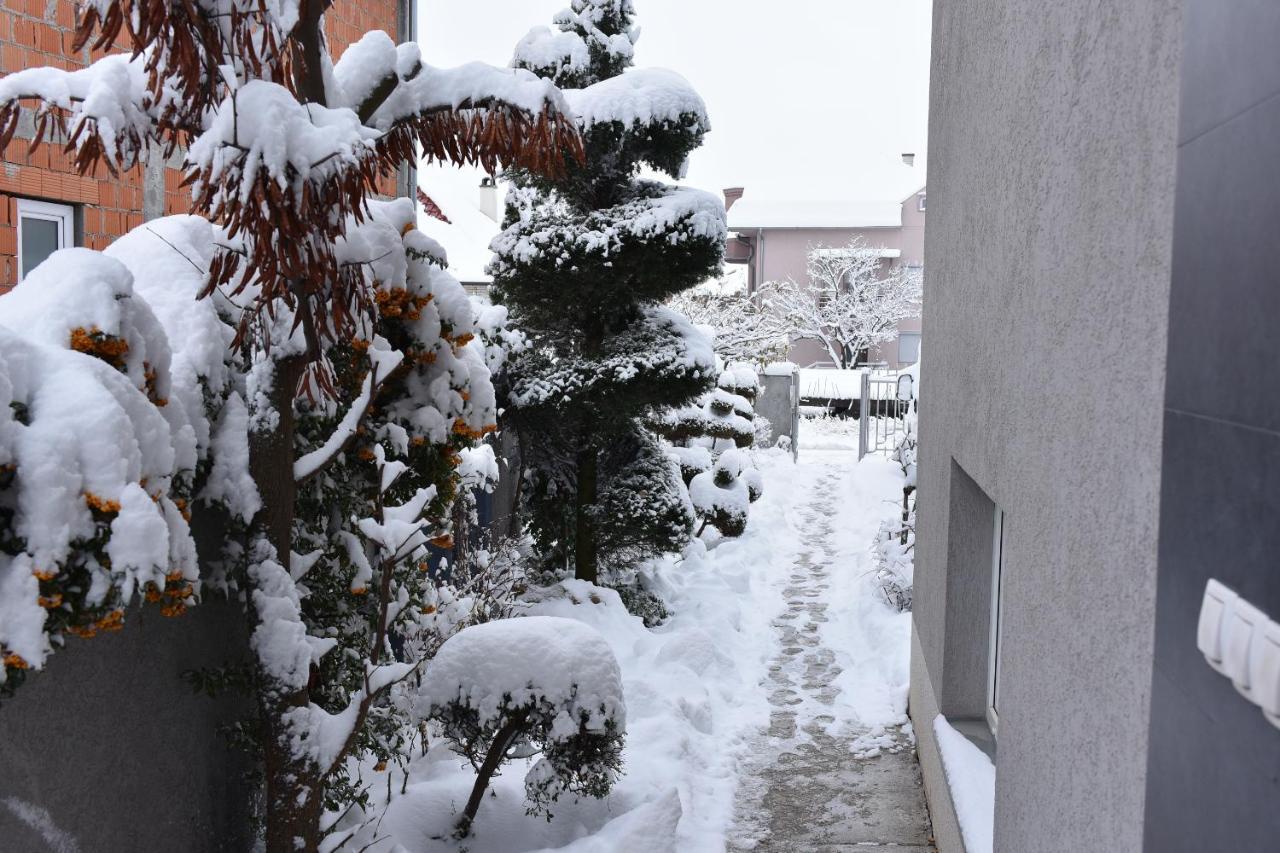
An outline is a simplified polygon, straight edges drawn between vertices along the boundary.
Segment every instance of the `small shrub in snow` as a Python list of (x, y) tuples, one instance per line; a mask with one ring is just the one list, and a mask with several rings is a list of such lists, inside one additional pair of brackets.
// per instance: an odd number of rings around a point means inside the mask
[(610, 585), (618, 594), (627, 611), (642, 620), (645, 626), (651, 628), (656, 627), (667, 620), (670, 613), (662, 597), (647, 586), (642, 575), (637, 571), (634, 578), (625, 582), (615, 582)]
[(529, 814), (549, 813), (549, 806), (564, 794), (605, 797), (620, 774), (625, 727), (625, 711), (619, 666), (606, 641), (596, 630), (580, 622), (556, 617), (539, 616), (500, 620), (465, 628), (443, 644), (428, 668), (418, 698), (424, 717), (437, 723), (454, 750), (466, 758), (478, 772), (472, 793), (459, 819), (456, 834), (460, 837), (468, 835), (490, 781), (509, 758), (542, 755), (524, 777)]
[(654, 420), (656, 427), (674, 446), (669, 451), (679, 463), (696, 516), (703, 522), (699, 532), (709, 524), (725, 536), (737, 537), (745, 530), (749, 505), (762, 495), (762, 479), (744, 449), (754, 445), (757, 434), (753, 404), (760, 388), (755, 370), (748, 364), (736, 362), (721, 372), (716, 389), (691, 406), (666, 412)]

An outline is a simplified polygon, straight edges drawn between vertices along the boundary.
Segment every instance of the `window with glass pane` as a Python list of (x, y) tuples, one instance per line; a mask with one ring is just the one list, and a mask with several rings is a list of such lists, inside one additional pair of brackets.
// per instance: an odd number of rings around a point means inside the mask
[(74, 245), (73, 234), (74, 208), (70, 206), (26, 199), (18, 199), (19, 258), (19, 278), (23, 278), (56, 251)]
[(919, 357), (920, 345), (921, 337), (920, 333), (905, 332), (901, 332), (899, 336), (899, 343), (898, 362), (901, 364), (913, 364), (918, 361)]

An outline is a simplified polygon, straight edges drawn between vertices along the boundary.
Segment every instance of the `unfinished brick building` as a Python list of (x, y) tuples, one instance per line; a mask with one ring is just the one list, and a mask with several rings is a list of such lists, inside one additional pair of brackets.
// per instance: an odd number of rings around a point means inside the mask
[[(100, 249), (149, 218), (187, 211), (189, 195), (181, 187), (180, 154), (166, 163), (154, 161), (113, 176), (102, 165), (93, 173), (81, 176), (58, 145), (44, 145), (32, 154), (25, 143), (34, 133), (29, 119), (21, 125), (14, 140), (2, 154), (4, 167), (0, 172), (0, 294), (8, 290), (51, 251), (73, 245)], [(0, 75), (40, 65), (67, 69), (84, 68), (101, 55), (87, 47), (76, 53), (72, 50), (77, 10), (75, 0), (0, 0)], [(332, 55), (339, 56), (346, 46), (369, 30), (383, 30), (399, 41), (412, 39), (412, 4), (406, 0), (337, 0), (325, 19)], [(385, 177), (380, 190), (387, 195), (405, 194), (412, 185), (410, 174)]]

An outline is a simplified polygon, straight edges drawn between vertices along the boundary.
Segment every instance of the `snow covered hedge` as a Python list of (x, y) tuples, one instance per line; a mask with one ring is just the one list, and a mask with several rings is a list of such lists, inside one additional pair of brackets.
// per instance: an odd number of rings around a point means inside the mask
[(489, 781), (508, 757), (542, 754), (525, 777), (529, 814), (548, 813), (549, 806), (565, 793), (603, 798), (619, 776), (626, 721), (620, 668), (605, 638), (592, 628), (576, 620), (545, 615), (492, 621), (464, 629), (444, 643), (427, 669), (418, 697), (424, 718), (437, 722), (454, 749), (477, 769), (477, 780), (457, 827), (459, 836), (467, 835)]
[[(199, 597), (200, 581), (195, 548), (188, 525), (197, 484), (207, 479), (212, 420), (221, 408), (226, 382), (224, 360), (231, 333), (218, 321), (213, 301), (195, 304), (191, 267), (171, 269), (161, 257), (154, 265), (142, 264), (126, 239), (109, 256), (81, 248), (57, 251), (0, 301), (0, 652), (4, 659), (0, 688), (13, 690), (29, 670), (42, 668), (51, 652), (71, 634), (86, 638), (122, 627), (127, 608), (137, 599), (158, 603), (165, 616), (178, 616)], [(179, 354), (172, 352), (171, 339), (185, 346)]]

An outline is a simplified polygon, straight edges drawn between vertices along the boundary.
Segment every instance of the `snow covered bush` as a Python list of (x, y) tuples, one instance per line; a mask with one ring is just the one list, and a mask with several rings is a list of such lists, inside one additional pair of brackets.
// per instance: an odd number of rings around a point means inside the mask
[(724, 205), (709, 193), (638, 178), (644, 166), (678, 178), (685, 160), (710, 128), (703, 101), (683, 78), (667, 70), (631, 68), (637, 31), (631, 0), (575, 0), (554, 19), (560, 32), (537, 28), (519, 44), (513, 63), (561, 85), (584, 138), (585, 162), (551, 178), (516, 169), (509, 174), (515, 183), (504, 231), (493, 243), (494, 299), (511, 308), (513, 320), (529, 334), (530, 347), (511, 362), (504, 404), (522, 438), (526, 469), (524, 502), (530, 530), (548, 567), (595, 583), (602, 573), (628, 569), (647, 557), (684, 546), (695, 521), (677, 471), (645, 420), (657, 410), (687, 403), (706, 391), (716, 376), (713, 355), (704, 336), (661, 302), (719, 272), (725, 234)]
[(883, 522), (874, 541), (874, 557), (877, 579), (888, 602), (900, 612), (911, 611), (913, 599), (914, 554), (916, 523), (916, 458), (918, 442), (918, 413), (914, 402), (904, 417), (904, 435), (895, 449), (892, 457), (902, 468), (905, 478), (903, 489), (901, 518), (898, 522)]
[(748, 364), (738, 361), (721, 372), (716, 388), (690, 406), (665, 412), (655, 419), (655, 428), (674, 445), (668, 450), (678, 462), (695, 512), (702, 523), (699, 533), (709, 524), (725, 536), (739, 536), (744, 531), (750, 503), (759, 499), (763, 492), (762, 480), (745, 449), (753, 445), (757, 435), (753, 402), (759, 391), (757, 372)]
[(456, 835), (464, 838), (469, 832), (489, 782), (510, 757), (541, 755), (524, 779), (529, 814), (545, 813), (563, 793), (604, 798), (619, 775), (625, 730), (625, 710), (619, 666), (605, 638), (585, 623), (561, 617), (534, 616), (494, 621), (463, 629), (443, 644), (428, 667), (417, 699), (426, 718), (438, 724), (453, 748), (471, 763), (478, 773), (471, 795), (458, 821)]
[(317, 851), (326, 832), (322, 815), (362, 796), (345, 777), (344, 762), (355, 755), (391, 756), (404, 748), (392, 699), (452, 624), (457, 596), (430, 577), (426, 547), (451, 541), (450, 509), (475, 441), (496, 422), (490, 348), (476, 338), (486, 324), (444, 267), (444, 251), (414, 227), (411, 203), (375, 203), (378, 178), (419, 157), (555, 174), (583, 155), (576, 114), (553, 84), (528, 72), (473, 64), (446, 71), (426, 65), (416, 44), (395, 45), (384, 32), (368, 32), (335, 63), (327, 53), (323, 2), (83, 0), (73, 50), (128, 44), (133, 55), (109, 55), (78, 71), (30, 68), (0, 78), (0, 149), (9, 145), (25, 111), (35, 113), (35, 145), (57, 137), (81, 173), (131, 168), (150, 152), (181, 153), (198, 219), (149, 223), (129, 237), (168, 267), (195, 270), (198, 288), (156, 280), (152, 313), (127, 292), (129, 266), (139, 283), (151, 260), (116, 262), (90, 252), (50, 309), (45, 295), (2, 336), (4, 413), (0, 422), (0, 511), (7, 513), (0, 578), (6, 673), (42, 662), (60, 629), (113, 628), (133, 594), (158, 595), (175, 611), (196, 595), (198, 576), (185, 516), (194, 490), (230, 519), (222, 565), (211, 578), (239, 593), (252, 629), (254, 732), (265, 780), (266, 851)]
[(83, 248), (57, 251), (0, 301), (0, 658), (0, 691), (12, 692), (30, 670), (42, 668), (49, 654), (71, 634), (85, 638), (122, 628), (127, 608), (137, 600), (160, 603), (165, 616), (179, 616), (198, 595), (200, 583), (195, 548), (188, 525), (193, 488), (208, 446), (208, 413), (186, 374), (175, 384), (166, 332), (122, 263)]

